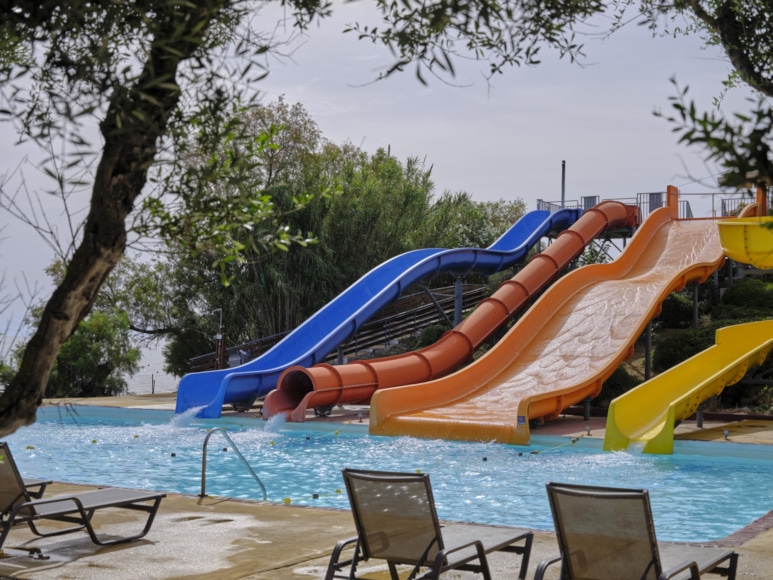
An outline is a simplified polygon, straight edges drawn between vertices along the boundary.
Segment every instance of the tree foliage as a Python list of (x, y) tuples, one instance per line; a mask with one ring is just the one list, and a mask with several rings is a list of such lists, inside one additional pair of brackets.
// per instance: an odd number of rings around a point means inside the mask
[(76, 330), (61, 347), (45, 391), (45, 397), (83, 397), (110, 396), (122, 393), (126, 388), (125, 374), (132, 374), (137, 371), (141, 352), (131, 344), (128, 316), (124, 313), (94, 310), (81, 322)]
[(610, 262), (610, 255), (611, 243), (605, 240), (601, 242), (595, 241), (586, 247), (577, 260), (578, 266), (585, 266), (595, 264), (602, 264)]
[(662, 325), (662, 327), (671, 329), (678, 328), (686, 328), (692, 325), (694, 314), (693, 298), (686, 296), (684, 292), (673, 292), (664, 300), (661, 306), (661, 312), (657, 319)]
[(384, 76), (403, 70), (412, 63), (416, 63), (416, 75), (421, 82), (425, 82), (424, 73), (454, 75), (453, 57), (461, 55), (478, 59), (488, 59), (488, 75), (500, 74), (506, 66), (538, 65), (540, 49), (547, 45), (573, 60), (582, 54), (582, 45), (577, 43), (573, 26), (604, 10), (604, 2), (599, 0), (539, 0), (535, 2), (480, 0), (468, 2), (427, 2), (412, 0), (397, 2), (375, 0), (386, 26), (372, 26), (356, 23), (351, 28), (359, 37), (387, 46), (395, 57), (393, 64), (383, 72)]
[(165, 354), (169, 371), (181, 375), (189, 370), (188, 359), (212, 351), (221, 314), (230, 346), (292, 330), (370, 269), (402, 252), (425, 247), (486, 247), (523, 215), (526, 206), (522, 200), (475, 203), (467, 193), (445, 193), (436, 199), (430, 171), (418, 157), (399, 161), (385, 149), (369, 155), (348, 143), (340, 145), (327, 141), (301, 104), (289, 104), (282, 99), (253, 107), (247, 114), (247, 123), (258, 133), (270, 124), (277, 127), (275, 147), (267, 151), (251, 182), (269, 194), (279, 213), (293, 206), (292, 199), (306, 191), (330, 191), (331, 195), (317, 196), (303, 207), (283, 213), (288, 229), (314, 232), (316, 243), (305, 247), (288, 247), (286, 252), (265, 252), (246, 241), (240, 260), (228, 264), (224, 271), (231, 283), (223, 287), (216, 274), (217, 254), (212, 250), (194, 253), (172, 251), (165, 261), (150, 263), (126, 260), (117, 266), (103, 288), (98, 304), (102, 301), (130, 312), (131, 329), (166, 338)]
[[(446, 194), (435, 200), (429, 171), (415, 157), (400, 162), (383, 149), (372, 155), (351, 148), (327, 143), (320, 151), (308, 159), (301, 181), (336, 180), (336, 195), (316, 199), (303, 209), (287, 216), (289, 226), (315, 231), (317, 243), (304, 248), (292, 247), (285, 252), (256, 255), (246, 252), (242, 261), (230, 264), (227, 273), (231, 283), (226, 287), (214, 282), (213, 261), (208, 255), (188, 256), (178, 255), (173, 268), (175, 280), (167, 286), (177, 294), (173, 300), (182, 319), (176, 326), (185, 331), (173, 333), (165, 351), (170, 371), (180, 375), (188, 371), (186, 359), (213, 350), (212, 339), (192, 341), (191, 336), (214, 336), (212, 311), (221, 309), (230, 345), (291, 331), (369, 270), (400, 253), (423, 247), (455, 247), (488, 245), (519, 217), (523, 201), (477, 204), (466, 194)], [(277, 204), (299, 186), (291, 179), (269, 189)], [(496, 214), (498, 219), (487, 219), (487, 214)]]
[(726, 117), (720, 111), (721, 98), (717, 97), (715, 110), (702, 112), (687, 98), (688, 88), (680, 88), (674, 80), (676, 95), (671, 98), (674, 115), (665, 117), (674, 124), (674, 132), (680, 135), (680, 142), (704, 148), (709, 161), (716, 162), (724, 173), (722, 184), (730, 187), (743, 188), (756, 185), (773, 186), (773, 162), (770, 145), (773, 134), (773, 110), (770, 105), (773, 89), (773, 6), (769, 0), (680, 0), (675, 3), (665, 3), (659, 0), (643, 0), (638, 6), (653, 29), (673, 33), (700, 34), (708, 46), (720, 46), (733, 68), (725, 84), (726, 88), (743, 85), (752, 89), (756, 96), (750, 103), (749, 112)]
[(680, 142), (705, 148), (707, 161), (715, 162), (722, 172), (721, 184), (741, 189), (757, 186), (767, 187), (773, 184), (773, 160), (770, 143), (773, 136), (773, 110), (767, 103), (766, 96), (751, 102), (749, 113), (736, 113), (731, 118), (727, 118), (717, 110), (699, 112), (694, 102), (687, 102), (688, 88), (681, 89), (677, 86), (677, 96), (670, 98), (675, 114), (666, 118), (675, 125), (673, 131), (680, 134)]

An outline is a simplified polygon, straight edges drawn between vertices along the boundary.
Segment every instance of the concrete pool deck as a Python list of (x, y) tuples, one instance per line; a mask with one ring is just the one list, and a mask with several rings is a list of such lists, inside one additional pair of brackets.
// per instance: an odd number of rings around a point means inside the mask
[[(8, 536), (0, 562), (0, 577), (47, 579), (195, 579), (199, 578), (238, 579), (322, 579), (332, 548), (338, 540), (355, 534), (349, 511), (280, 505), (274, 503), (169, 494), (163, 501), (153, 526), (145, 539), (110, 547), (95, 546), (84, 532), (43, 539), (37, 538), (21, 526)], [(773, 579), (773, 516), (772, 512), (747, 527), (715, 544), (734, 549), (740, 554), (738, 578)], [(700, 430), (693, 422), (684, 422), (677, 430), (677, 438), (725, 441), (724, 429), (728, 430), (727, 440), (731, 442), (773, 446), (773, 421), (742, 420), (738, 421), (706, 421)], [(604, 417), (594, 417), (588, 422), (577, 416), (564, 416), (535, 430), (539, 434), (552, 435), (604, 437)], [(174, 409), (174, 394), (65, 401), (80, 404), (162, 409)], [(133, 513), (117, 512), (95, 515), (97, 531), (118, 535), (136, 528), (141, 516)], [(539, 562), (557, 552), (555, 535), (536, 531), (528, 578), (532, 577)], [(309, 421), (367, 422), (367, 408), (346, 407), (323, 419), (309, 417)], [(493, 578), (509, 578), (518, 560), (508, 554), (495, 554), (491, 561)], [(389, 578), (385, 567), (376, 562), (371, 568), (367, 562), (360, 570), (373, 580)], [(64, 483), (54, 483), (45, 494), (52, 495), (88, 488)], [(468, 573), (449, 573), (443, 578), (462, 579), (477, 577)]]

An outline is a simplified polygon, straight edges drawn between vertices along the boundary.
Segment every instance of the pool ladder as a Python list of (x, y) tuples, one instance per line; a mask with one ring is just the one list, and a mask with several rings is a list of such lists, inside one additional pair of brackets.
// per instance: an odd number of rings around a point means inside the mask
[(218, 427), (210, 430), (205, 437), (203, 445), (202, 462), (201, 490), (200, 497), (207, 497), (205, 490), (206, 480), (207, 445), (211, 436), (216, 432), (220, 432), (236, 453), (251, 475), (261, 488), (263, 495), (263, 500), (267, 501), (267, 494), (265, 486), (246, 460), (239, 450), (236, 445), (226, 432), (224, 428)]

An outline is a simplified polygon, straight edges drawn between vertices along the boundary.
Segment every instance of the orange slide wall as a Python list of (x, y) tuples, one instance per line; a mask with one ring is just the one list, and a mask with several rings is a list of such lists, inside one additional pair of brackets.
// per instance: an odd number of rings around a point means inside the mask
[(554, 417), (567, 407), (599, 393), (603, 382), (632, 351), (633, 345), (669, 293), (694, 280), (704, 280), (725, 260), (716, 225), (710, 221), (677, 221), (678, 191), (669, 187), (668, 206), (652, 213), (637, 231), (625, 251), (614, 262), (588, 266), (572, 271), (552, 285), (495, 347), (473, 363), (444, 379), (379, 391), (372, 396), (370, 414), (370, 433), (378, 435), (407, 435), (420, 437), (529, 444), (529, 419)]
[(288, 368), (279, 378), (277, 388), (266, 396), (263, 408), (264, 419), (282, 413), (291, 421), (303, 422), (307, 408), (344, 403), (367, 402), (377, 389), (424, 382), (444, 376), (470, 361), (476, 349), (532, 297), (540, 291), (596, 237), (607, 229), (638, 225), (638, 208), (610, 200), (586, 211), (574, 225), (560, 234), (546, 250), (532, 258), (527, 265), (478, 306), (473, 313), (455, 328), (445, 333), (437, 343), (421, 350), (392, 357), (360, 361), (338, 366), (322, 364), (309, 368), (297, 366)]

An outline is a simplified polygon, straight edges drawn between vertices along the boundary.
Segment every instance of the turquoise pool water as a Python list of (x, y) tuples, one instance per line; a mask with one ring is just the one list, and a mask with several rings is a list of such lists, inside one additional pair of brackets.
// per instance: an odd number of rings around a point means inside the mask
[[(429, 472), (440, 518), (550, 530), (553, 526), (544, 485), (548, 481), (649, 488), (659, 540), (707, 541), (724, 537), (773, 509), (773, 458), (770, 449), (736, 444), (678, 445), (675, 455), (665, 456), (602, 452), (599, 440), (582, 439), (572, 445), (564, 438), (535, 436), (531, 447), (368, 436), (365, 425), (302, 425), (256, 419), (199, 420), (165, 411), (142, 411), (108, 408), (78, 407), (42, 409), (36, 424), (18, 431), (7, 439), (24, 476), (88, 484), (113, 485), (198, 495), (201, 487), (202, 446), (208, 427), (224, 427), (267, 488), (269, 502), (349, 509), (340, 471), (344, 467)], [(225, 440), (216, 432), (210, 439), (207, 463), (207, 491), (210, 495), (262, 499), (262, 492)]]

